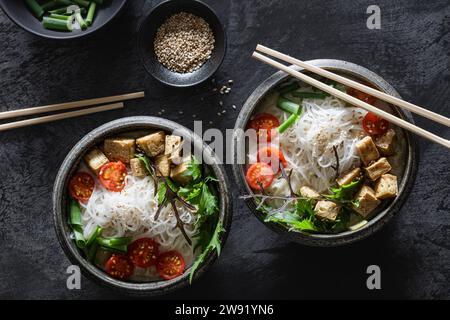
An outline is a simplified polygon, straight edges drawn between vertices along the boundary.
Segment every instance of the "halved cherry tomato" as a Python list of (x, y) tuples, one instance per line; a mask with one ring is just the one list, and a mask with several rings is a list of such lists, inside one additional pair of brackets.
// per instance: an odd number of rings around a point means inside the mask
[(125, 165), (120, 161), (116, 162), (110, 162), (102, 166), (99, 172), (99, 179), (102, 185), (108, 190), (116, 192), (120, 192), (124, 188), (125, 184), (125, 178), (127, 174), (127, 170)]
[(370, 95), (353, 88), (348, 87), (346, 91), (348, 92), (346, 93), (369, 104), (374, 104), (376, 100), (376, 98)]
[(274, 116), (270, 114), (266, 113), (262, 113), (255, 115), (248, 125), (249, 128), (256, 130), (258, 141), (263, 141), (270, 142), (272, 134), (271, 130), (277, 128), (280, 124), (278, 119)]
[(258, 162), (263, 162), (268, 164), (272, 168), (273, 172), (279, 172), (280, 170), (280, 163), (283, 167), (287, 167), (287, 162), (281, 150), (278, 148), (272, 145), (267, 145), (269, 146), (264, 146), (262, 147), (258, 150), (257, 159)]
[(381, 118), (375, 114), (370, 112), (368, 112), (364, 118), (362, 122), (362, 125), (364, 129), (368, 134), (373, 135), (379, 135), (385, 133), (389, 128), (389, 122), (386, 120)]
[(89, 174), (85, 172), (79, 172), (74, 175), (71, 179), (69, 183), (69, 191), (72, 198), (79, 201), (86, 203), (88, 201), (92, 194), (95, 186), (95, 182), (93, 177)]
[(105, 271), (113, 277), (121, 280), (125, 280), (129, 278), (133, 274), (134, 270), (134, 266), (132, 262), (127, 255), (121, 254), (112, 254), (108, 261), (106, 262), (105, 267)]
[(153, 239), (149, 238), (140, 238), (131, 243), (128, 248), (128, 256), (133, 263), (135, 265), (142, 268), (146, 268), (150, 266), (155, 264), (157, 260), (159, 252), (159, 244), (154, 241)]
[(156, 264), (156, 268), (158, 273), (163, 279), (168, 280), (172, 279), (182, 274), (183, 274), (185, 267), (185, 263), (184, 259), (181, 254), (176, 251), (168, 251), (160, 255)]
[(274, 178), (274, 172), (271, 167), (271, 166), (265, 163), (261, 162), (256, 162), (249, 167), (247, 171), (246, 178), (247, 182), (251, 188), (255, 190), (260, 190), (262, 186), (262, 188), (266, 188), (270, 186)]

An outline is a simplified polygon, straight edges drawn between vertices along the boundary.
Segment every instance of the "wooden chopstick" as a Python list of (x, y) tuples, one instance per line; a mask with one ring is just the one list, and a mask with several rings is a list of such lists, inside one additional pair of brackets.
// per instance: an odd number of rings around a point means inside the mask
[(0, 125), (0, 132), (12, 129), (28, 126), (49, 122), (54, 121), (90, 114), (99, 112), (112, 110), (122, 108), (124, 107), (124, 104), (121, 102), (117, 103), (109, 104), (96, 107), (93, 107), (86, 109), (74, 111), (57, 114), (19, 121), (12, 122)]
[(417, 114), (434, 121), (450, 127), (450, 118), (444, 116), (403, 100), (367, 86), (334, 73), (307, 63), (267, 47), (257, 44), (256, 50), (281, 60), (301, 67), (311, 72), (340, 83), (366, 93), (384, 101), (403, 108)]
[(105, 104), (122, 101), (139, 98), (145, 97), (145, 93), (142, 91), (133, 93), (111, 96), (99, 98), (89, 99), (74, 102), (62, 103), (44, 106), (28, 108), (24, 109), (1, 112), (0, 115), (0, 120), (10, 118), (23, 116), (27, 116), (36, 114), (56, 111), (61, 110), (71, 109), (103, 104)]
[(299, 79), (308, 84), (332, 95), (342, 100), (376, 114), (396, 125), (419, 135), (425, 138), (442, 145), (450, 149), (450, 141), (427, 131), (395, 116), (387, 112), (377, 108), (328, 85), (278, 62), (255, 51), (252, 56), (257, 59), (263, 62), (287, 73), (294, 77)]

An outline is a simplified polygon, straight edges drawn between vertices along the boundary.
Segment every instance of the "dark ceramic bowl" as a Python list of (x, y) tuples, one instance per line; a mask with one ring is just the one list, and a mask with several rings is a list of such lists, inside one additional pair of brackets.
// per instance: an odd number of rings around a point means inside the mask
[[(210, 148), (204, 144), (201, 138), (188, 129), (174, 122), (165, 119), (154, 117), (129, 117), (110, 122), (90, 132), (73, 147), (61, 165), (55, 181), (53, 192), (53, 209), (55, 230), (59, 241), (64, 251), (72, 263), (79, 266), (84, 275), (101, 284), (121, 291), (130, 294), (150, 296), (164, 294), (181, 288), (189, 282), (189, 268), (183, 275), (172, 280), (142, 283), (134, 282), (127, 282), (114, 279), (85, 259), (71, 238), (71, 230), (68, 225), (68, 212), (67, 207), (68, 201), (67, 186), (70, 178), (76, 170), (84, 154), (95, 145), (107, 137), (121, 133), (132, 131), (147, 130), (163, 130), (169, 132), (177, 130), (177, 134), (183, 136), (186, 140), (190, 139), (195, 150), (203, 151), (204, 163), (213, 163), (205, 167), (218, 179), (217, 195), (219, 199), (220, 209), (220, 218), (226, 231), (221, 234), (221, 243), (224, 245), (231, 226), (232, 216), (227, 179), (218, 158), (211, 156)], [(218, 259), (215, 251), (209, 254), (194, 276), (194, 281), (205, 272)]]
[[(246, 203), (259, 220), (272, 230), (287, 237), (292, 241), (306, 245), (328, 247), (342, 245), (361, 240), (376, 232), (387, 223), (393, 216), (399, 212), (403, 204), (407, 199), (415, 180), (418, 162), (418, 151), (415, 141), (410, 133), (400, 128), (396, 128), (397, 133), (401, 135), (402, 149), (401, 162), (401, 170), (399, 170), (399, 195), (391, 201), (383, 201), (378, 210), (377, 214), (364, 225), (358, 229), (335, 234), (314, 234), (303, 232), (290, 232), (285, 228), (276, 224), (264, 222), (264, 214), (256, 210), (256, 202), (252, 199), (247, 199)], [(396, 90), (379, 76), (365, 68), (348, 62), (337, 60), (324, 59), (308, 61), (314, 65), (366, 83), (386, 93), (400, 98)], [(250, 118), (266, 96), (273, 92), (278, 85), (293, 78), (283, 72), (277, 72), (259, 85), (246, 101), (239, 115), (235, 125), (235, 129), (245, 129)], [(234, 165), (233, 172), (241, 193), (247, 195), (252, 193), (245, 180), (245, 165)], [(389, 111), (395, 115), (409, 122), (414, 122), (411, 113), (392, 106)], [(237, 149), (240, 139), (235, 133), (234, 140), (234, 151), (235, 163), (237, 163)], [(296, 70), (307, 73), (301, 67)]]
[[(138, 36), (138, 49), (143, 64), (147, 72), (162, 83), (172, 86), (179, 87), (186, 87), (198, 84), (210, 78), (217, 70), (220, 66), (224, 58), (226, 49), (226, 36), (225, 31), (218, 17), (212, 9), (206, 4), (200, 1), (194, 0), (170, 0), (161, 3), (152, 9), (150, 13), (141, 24)], [(158, 29), (169, 16), (180, 12), (188, 12), (203, 18), (209, 25), (215, 37), (215, 42), (213, 51), (210, 59), (203, 64), (198, 70), (190, 73), (180, 73), (174, 72), (166, 68), (158, 61), (154, 51), (154, 40)]]
[(70, 39), (79, 38), (95, 32), (110, 22), (120, 11), (128, 0), (116, 0), (112, 1), (108, 4), (102, 5), (100, 9), (97, 12), (93, 24), (86, 30), (74, 30), (71, 32), (61, 32), (45, 29), (42, 24), (42, 22), (35, 18), (23, 0), (0, 0), (0, 6), (8, 17), (14, 22), (25, 30), (38, 36), (51, 39)]

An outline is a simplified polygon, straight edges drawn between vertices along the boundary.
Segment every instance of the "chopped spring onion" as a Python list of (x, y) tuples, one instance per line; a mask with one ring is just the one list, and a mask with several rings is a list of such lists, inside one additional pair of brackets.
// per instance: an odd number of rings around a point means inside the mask
[(86, 30), (88, 26), (86, 22), (83, 18), (81, 14), (80, 10), (77, 10), (74, 15), (82, 30)]
[(52, 10), (52, 9), (57, 7), (58, 6), (58, 2), (56, 0), (52, 0), (47, 2), (42, 5), (41, 6), (44, 11), (47, 11)]
[(36, 18), (41, 19), (43, 16), (45, 12), (43, 8), (39, 5), (37, 1), (33, 0), (25, 0), (26, 3), (29, 8), (35, 16)]
[(290, 100), (280, 96), (277, 101), (277, 106), (281, 109), (289, 113), (298, 114), (300, 110), (300, 105)]
[(89, 1), (83, 0), (71, 0), (71, 2), (72, 2), (79, 5), (83, 7), (88, 7), (89, 5)]
[(299, 117), (300, 116), (296, 113), (294, 113), (290, 115), (289, 118), (280, 125), (277, 130), (280, 133), (282, 133), (292, 125), (296, 122)]
[(324, 99), (330, 95), (324, 92), (315, 92), (297, 91), (293, 91), (291, 92), (292, 96), (305, 99)]
[(48, 17), (61, 20), (68, 20), (72, 17), (71, 16), (58, 14), (50, 14), (50, 16)]
[(128, 245), (132, 240), (132, 238), (130, 237), (109, 238), (105, 238), (97, 237), (96, 242), (101, 246), (106, 249), (114, 251), (127, 252), (127, 249)]
[(86, 241), (83, 235), (83, 226), (81, 216), (81, 210), (77, 202), (73, 200), (72, 199), (70, 203), (69, 214), (70, 214), (69, 219), (69, 224), (71, 227), (73, 231), (75, 238), (75, 242), (77, 246), (81, 249), (85, 248), (86, 246)]
[(96, 6), (97, 6), (96, 2), (92, 1), (90, 4), (87, 15), (86, 20), (87, 25), (90, 26), (91, 26), (94, 18), (94, 15), (96, 10)]
[(284, 86), (279, 89), (279, 93), (281, 97), (283, 95), (285, 94), (295, 90), (299, 88), (299, 86), (298, 82), (295, 82), (288, 85)]
[(94, 243), (96, 243), (96, 240), (100, 235), (102, 231), (102, 228), (99, 226), (97, 226), (97, 227), (91, 235), (87, 241), (86, 244), (87, 247)]

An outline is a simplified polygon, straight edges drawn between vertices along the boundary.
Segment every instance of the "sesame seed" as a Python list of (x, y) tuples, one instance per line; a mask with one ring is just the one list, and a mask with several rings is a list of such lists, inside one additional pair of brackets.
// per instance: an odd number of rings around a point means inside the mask
[(214, 46), (215, 41), (213, 33), (208, 23), (202, 18), (192, 14), (184, 12), (180, 12), (169, 17), (158, 29), (154, 42), (154, 48), (158, 61), (170, 70), (179, 73), (187, 73), (192, 72), (200, 68), (211, 56)]

